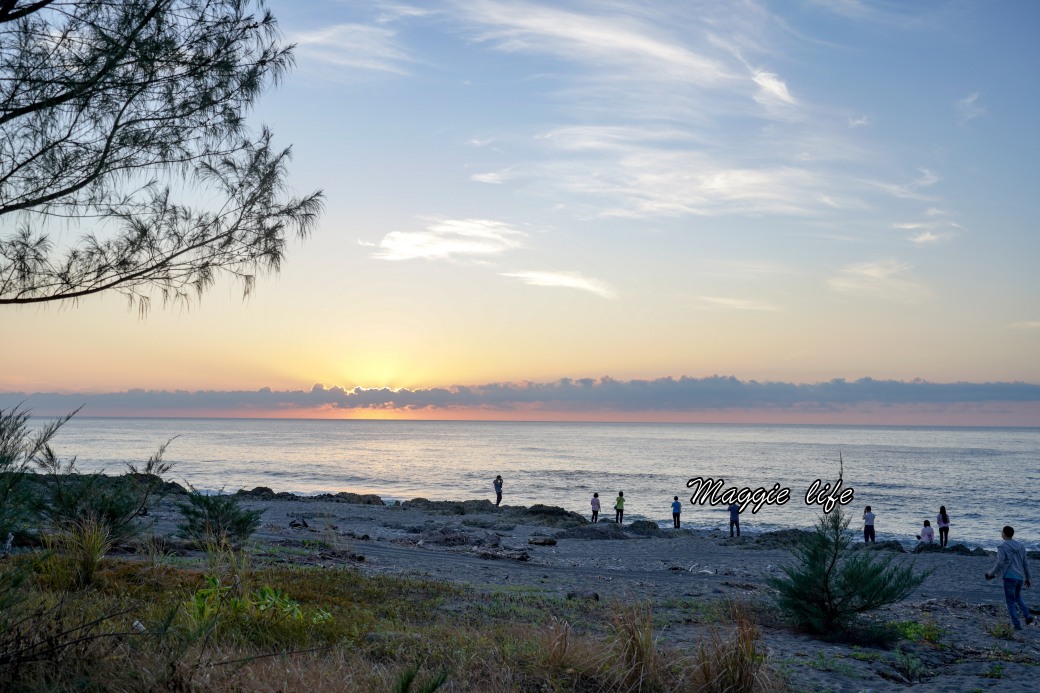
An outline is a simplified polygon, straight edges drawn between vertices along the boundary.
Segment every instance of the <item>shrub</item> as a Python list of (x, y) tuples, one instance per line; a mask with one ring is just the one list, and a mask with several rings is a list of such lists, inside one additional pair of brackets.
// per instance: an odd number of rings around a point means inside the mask
[(76, 467), (76, 458), (62, 462), (47, 445), (36, 463), (41, 472), (42, 491), (37, 501), (37, 508), (49, 525), (58, 532), (71, 531), (77, 524), (88, 520), (97, 522), (106, 528), (113, 543), (123, 542), (135, 536), (140, 528), (137, 519), (152, 501), (164, 495), (168, 483), (163, 478), (173, 467), (162, 458), (173, 438), (161, 446), (142, 469), (131, 463), (127, 464), (127, 474), (112, 479), (101, 472), (83, 474)]
[(182, 536), (207, 544), (234, 544), (248, 539), (259, 527), (263, 510), (247, 510), (242, 508), (238, 497), (221, 493), (211, 495), (202, 493), (192, 486), (186, 502), (178, 505), (185, 521), (177, 527)]
[(111, 536), (107, 525), (96, 518), (87, 517), (76, 521), (64, 531), (54, 537), (48, 537), (45, 543), (55, 554), (45, 557), (39, 567), (44, 578), (62, 588), (78, 589), (91, 585), (104, 556), (112, 547)]
[(48, 450), (49, 442), (61, 426), (73, 416), (75, 412), (43, 426), (33, 433), (29, 431), (28, 426), (31, 416), (29, 411), (18, 406), (6, 411), (0, 409), (0, 543), (4, 542), (9, 532), (24, 529), (31, 517), (31, 497), (22, 483), (25, 477), (42, 459)]
[(619, 690), (631, 691), (653, 690), (658, 681), (656, 643), (653, 633), (652, 612), (649, 602), (643, 604), (625, 605), (620, 606), (612, 619), (613, 632), (613, 670)]
[(853, 537), (848, 527), (850, 520), (839, 504), (831, 513), (822, 515), (814, 531), (802, 540), (792, 549), (795, 559), (794, 564), (782, 568), (784, 576), (767, 579), (768, 584), (778, 591), (776, 602), (784, 616), (809, 631), (824, 634), (841, 634), (853, 629), (860, 615), (904, 599), (926, 579), (931, 572), (915, 573), (912, 562), (909, 566), (892, 566), (894, 555), (882, 556), (874, 552), (855, 552), (850, 549)]
[(757, 622), (747, 605), (741, 602), (735, 602), (729, 606), (735, 627), (730, 634), (716, 626), (711, 629), (709, 640), (700, 644), (696, 657), (695, 674), (700, 691), (707, 693), (753, 693), (759, 691), (778, 691), (784, 689), (782, 680), (767, 663), (764, 653), (759, 651), (758, 642), (760, 634)]

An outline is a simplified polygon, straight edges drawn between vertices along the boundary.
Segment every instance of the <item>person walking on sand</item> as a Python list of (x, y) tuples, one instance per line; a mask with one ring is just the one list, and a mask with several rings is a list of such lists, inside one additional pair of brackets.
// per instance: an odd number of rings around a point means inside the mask
[(1026, 551), (1023, 545), (1013, 539), (1014, 529), (1010, 526), (1004, 526), (1001, 536), (1004, 542), (998, 548), (996, 563), (991, 571), (984, 575), (987, 580), (994, 579), (998, 574), (1002, 574), (1006, 604), (1014, 629), (1021, 631), (1022, 627), (1015, 608), (1020, 609), (1027, 626), (1035, 621), (1020, 594), (1024, 583), (1025, 588), (1031, 588), (1031, 579)]
[(740, 537), (740, 523), (739, 525), (740, 507), (735, 502), (728, 505), (729, 517), (729, 529), (731, 538), (734, 537), (734, 529), (736, 533), (736, 537)]
[(938, 529), (940, 546), (946, 548), (948, 544), (948, 540), (950, 521), (945, 506), (940, 506), (939, 512), (937, 516), (937, 522), (936, 522)]
[(916, 537), (921, 543), (930, 544), (934, 543), (934, 530), (931, 526), (929, 520), (924, 520), (921, 534)]
[(600, 504), (599, 493), (594, 493), (591, 501), (592, 523), (598, 523), (598, 517), (601, 505)]
[(871, 506), (867, 505), (863, 514), (864, 526), (863, 531), (864, 543), (876, 543), (876, 539), (874, 523), (876, 515), (872, 511)]
[(499, 507), (502, 500), (503, 480), (502, 475), (497, 475), (494, 480), (493, 484), (496, 495), (496, 507)]
[(616, 517), (616, 523), (621, 524), (623, 523), (624, 507), (624, 500), (625, 502), (623, 491), (619, 491), (618, 497), (617, 497), (615, 505)]
[(682, 506), (682, 504), (679, 500), (678, 496), (674, 496), (674, 499), (672, 503), (672, 511), (673, 525), (675, 529), (680, 529), (680, 517)]

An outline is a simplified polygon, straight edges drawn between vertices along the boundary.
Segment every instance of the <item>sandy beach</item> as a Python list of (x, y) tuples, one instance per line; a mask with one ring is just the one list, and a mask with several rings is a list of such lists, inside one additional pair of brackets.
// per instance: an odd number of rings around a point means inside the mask
[[(827, 643), (795, 631), (772, 615), (767, 579), (792, 557), (786, 547), (799, 530), (729, 539), (728, 533), (659, 529), (651, 523), (637, 522), (618, 527), (612, 520), (592, 525), (570, 512), (545, 506), (495, 508), (489, 501), (437, 502), (418, 500), (387, 506), (374, 496), (339, 495), (310, 498), (261, 490), (243, 496), (243, 506), (263, 510), (261, 527), (251, 540), (255, 561), (320, 566), (351, 565), (360, 571), (407, 576), (465, 585), (476, 591), (529, 589), (562, 599), (651, 600), (661, 647), (695, 647), (713, 621), (702, 605), (717, 600), (744, 599), (756, 604), (770, 661), (787, 673), (792, 691), (895, 691), (913, 684), (923, 690), (1035, 690), (1036, 667), (1040, 662), (1040, 629), (1034, 626), (1012, 634), (999, 632), (999, 624), (1009, 623), (999, 582), (987, 582), (982, 576), (994, 563), (993, 555), (961, 555), (953, 552), (895, 553), (897, 563), (908, 561), (935, 572), (908, 599), (877, 614), (889, 621), (920, 624), (911, 628), (925, 636), (901, 641), (895, 649)], [(179, 517), (170, 497), (150, 513), (157, 534), (173, 534)], [(928, 674), (915, 683), (891, 664), (894, 656), (918, 660)], [(1026, 590), (1025, 599), (1036, 610), (1035, 590)]]

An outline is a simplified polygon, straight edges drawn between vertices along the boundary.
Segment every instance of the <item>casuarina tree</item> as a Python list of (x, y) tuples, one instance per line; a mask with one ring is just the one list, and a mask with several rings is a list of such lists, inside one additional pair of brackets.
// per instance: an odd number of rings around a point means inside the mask
[(246, 116), (261, 94), (283, 76), (292, 63), (291, 46), (283, 45), (274, 19), (261, 3), (245, 0), (0, 0), (0, 304), (24, 304), (75, 299), (103, 292), (119, 292), (144, 312), (157, 292), (164, 301), (190, 301), (210, 286), (221, 271), (237, 277), (248, 294), (258, 273), (278, 270), (289, 238), (308, 235), (321, 212), (321, 191), (296, 197), (287, 190), (288, 149), (275, 149), (268, 129), (249, 127)]

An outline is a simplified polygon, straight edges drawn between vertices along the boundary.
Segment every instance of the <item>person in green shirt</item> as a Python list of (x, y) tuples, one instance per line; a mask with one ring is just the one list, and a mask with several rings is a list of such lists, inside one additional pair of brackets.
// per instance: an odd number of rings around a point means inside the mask
[(625, 502), (623, 491), (619, 491), (618, 497), (617, 497), (615, 505), (616, 517), (616, 523), (623, 523), (624, 505), (624, 500)]

